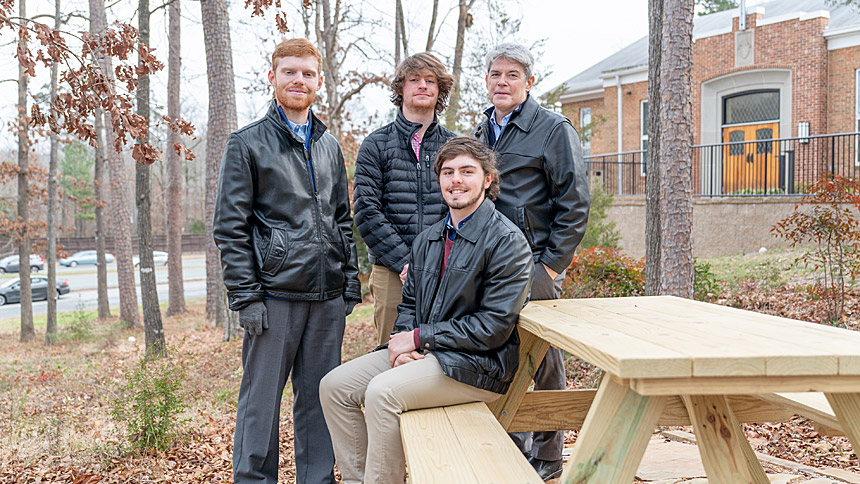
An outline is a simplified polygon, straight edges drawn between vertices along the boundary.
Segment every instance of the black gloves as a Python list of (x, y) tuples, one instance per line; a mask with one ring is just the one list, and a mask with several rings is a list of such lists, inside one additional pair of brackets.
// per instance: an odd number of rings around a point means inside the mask
[(239, 323), (240, 327), (245, 328), (250, 334), (261, 335), (264, 329), (268, 329), (267, 312), (265, 305), (262, 301), (257, 301), (250, 304), (244, 308), (239, 310)]

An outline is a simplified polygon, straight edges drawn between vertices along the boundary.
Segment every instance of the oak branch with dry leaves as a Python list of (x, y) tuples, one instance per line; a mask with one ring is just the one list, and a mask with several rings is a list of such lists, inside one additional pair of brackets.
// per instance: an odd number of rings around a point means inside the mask
[[(146, 142), (149, 126), (145, 118), (133, 112), (134, 104), (132, 95), (139, 85), (138, 79), (163, 69), (164, 65), (159, 61), (146, 44), (140, 43), (137, 29), (128, 24), (118, 22), (99, 36), (84, 32), (80, 36), (55, 29), (31, 19), (13, 16), (14, 0), (0, 0), (0, 32), (7, 28), (17, 31), (20, 42), (15, 56), (31, 78), (36, 75), (35, 67), (41, 62), (48, 69), (55, 63), (63, 67), (59, 80), (67, 87), (67, 92), (60, 93), (50, 105), (49, 112), (45, 114), (36, 102), (32, 106), (29, 121), (33, 126), (46, 126), (53, 132), (60, 134), (68, 133), (95, 147), (97, 133), (92, 121), (97, 107), (111, 113), (112, 129), (116, 136), (113, 148), (119, 153), (130, 140), (137, 140), (132, 150), (132, 157), (137, 163), (151, 164), (161, 159), (162, 151)], [(193, 136), (194, 126), (182, 119), (170, 119), (165, 116), (164, 120), (170, 129), (183, 135)], [(119, 61), (114, 69), (115, 81), (104, 74), (97, 61), (96, 56), (111, 57)], [(187, 160), (193, 159), (194, 155), (183, 143), (175, 143), (172, 148)], [(66, 42), (66, 36), (76, 37), (82, 45), (77, 52)], [(39, 42), (35, 55), (29, 47), (32, 36)], [(135, 52), (140, 58), (132, 64), (129, 59)], [(117, 87), (123, 85), (124, 93)]]

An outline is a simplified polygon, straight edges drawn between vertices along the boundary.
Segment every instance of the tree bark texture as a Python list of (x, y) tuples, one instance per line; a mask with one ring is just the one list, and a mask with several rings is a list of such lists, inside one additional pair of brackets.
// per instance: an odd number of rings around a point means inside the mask
[[(146, 354), (151, 357), (164, 355), (165, 341), (158, 297), (152, 249), (151, 182), (150, 176), (151, 166), (143, 163), (136, 163), (136, 202), (138, 218), (139, 258), (139, 272), (142, 304), (143, 310)], [(136, 92), (137, 113), (149, 122), (151, 117), (149, 101), (150, 93), (150, 79), (148, 75), (139, 77), (139, 86)], [(139, 0), (139, 42), (148, 46), (150, 39), (150, 17), (149, 0)], [(148, 142), (148, 135), (138, 142)]]
[[(209, 100), (206, 154), (206, 189), (205, 214), (206, 232), (212, 235), (213, 229), (215, 197), (221, 160), (226, 144), (227, 136), (236, 129), (237, 123), (232, 54), (227, 3), (223, 0), (201, 0), (202, 16), (207, 63), (207, 71)], [(207, 293), (206, 316), (207, 320), (222, 324), (226, 315), (223, 295), (224, 291), (219, 252), (212, 237), (209, 237), (206, 257), (207, 279)]]
[(95, 128), (97, 135), (97, 145), (95, 149), (94, 174), (95, 219), (96, 227), (95, 238), (97, 257), (97, 285), (98, 319), (104, 319), (111, 317), (107, 288), (107, 275), (105, 237), (105, 226), (103, 202), (105, 201), (104, 171), (105, 161), (105, 135), (102, 109), (98, 108), (95, 113)]
[(648, 108), (648, 138), (646, 176), (646, 245), (645, 290), (646, 295), (660, 295), (661, 224), (660, 201), (660, 180), (658, 167), (661, 163), (660, 156), (660, 71), (662, 28), (663, 0), (649, 0), (649, 41)]
[(337, 32), (339, 24), (341, 3), (336, 0), (334, 12), (332, 12), (329, 0), (317, 0), (316, 15), (317, 45), (323, 56), (323, 70), (326, 99), (326, 108), (328, 116), (327, 124), (329, 132), (339, 141), (341, 140), (341, 116), (342, 103), (338, 89), (341, 83), (340, 71), (341, 63), (337, 55), (339, 50)]
[[(182, 271), (182, 213), (184, 205), (182, 189), (183, 184), (182, 173), (182, 159), (172, 147), (181, 141), (178, 132), (169, 129), (166, 153), (167, 175), (167, 230), (169, 299), (167, 311), (168, 316), (184, 313), (186, 311)], [(167, 102), (168, 116), (172, 121), (180, 118), (180, 73), (181, 63), (180, 50), (181, 44), (180, 1), (172, 1), (168, 8), (169, 22), (168, 85)]]
[[(57, 335), (57, 300), (56, 277), (57, 249), (57, 188), (58, 154), (59, 142), (57, 134), (52, 131), (50, 135), (50, 144), (48, 188), (47, 227), (47, 249), (46, 260), (48, 280), (47, 299), (46, 345), (53, 345)], [(52, 104), (57, 95), (58, 83), (58, 63), (53, 63), (51, 70), (51, 86), (50, 97)], [(61, 26), (61, 19), (60, 0), (55, 0), (55, 30), (59, 30)]]
[[(18, 222), (21, 228), (18, 243), (20, 290), (21, 301), (20, 306), (21, 332), (20, 337), (21, 341), (31, 341), (35, 336), (32, 308), (32, 293), (29, 267), (30, 241), (28, 232), (29, 216), (29, 187), (27, 177), (29, 173), (29, 142), (28, 138), (29, 124), (27, 104), (28, 76), (23, 66), (19, 62), (18, 95), (18, 107), (20, 119), (20, 129), (18, 133), (18, 151), (17, 155), (19, 170), (17, 181), (17, 206)], [(20, 0), (19, 7), (19, 14), (22, 19), (26, 19), (26, 0)], [(21, 38), (19, 48), (23, 51), (27, 49), (26, 43)]]
[[(112, 233), (116, 239), (114, 253), (116, 260), (120, 302), (120, 317), (127, 327), (136, 328), (139, 322), (139, 315), (132, 257), (132, 245), (128, 196), (128, 183), (126, 170), (121, 155), (115, 149), (115, 134), (112, 128), (114, 124), (111, 111), (105, 111), (105, 138), (106, 156), (110, 173), (110, 183), (112, 222)], [(107, 28), (104, 0), (89, 0), (91, 32), (95, 35), (101, 34)], [(99, 66), (107, 78), (114, 79), (111, 59), (102, 53), (95, 53)]]
[(454, 81), (449, 97), (448, 107), (446, 111), (446, 118), (445, 123), (448, 129), (455, 131), (456, 124), (458, 120), (460, 105), (460, 79), (462, 72), (462, 62), (464, 46), (465, 31), (467, 27), (467, 21), (470, 10), (474, 4), (475, 0), (459, 0), (459, 13), (457, 27), (457, 32), (454, 55), (452, 70), (452, 74)]
[(659, 293), (689, 298), (693, 297), (693, 266), (691, 232), (692, 226), (692, 111), (691, 86), (693, 0), (665, 0), (663, 6), (660, 72), (660, 161), (658, 165), (660, 184), (660, 197), (659, 206), (661, 233), (660, 256), (660, 280)]

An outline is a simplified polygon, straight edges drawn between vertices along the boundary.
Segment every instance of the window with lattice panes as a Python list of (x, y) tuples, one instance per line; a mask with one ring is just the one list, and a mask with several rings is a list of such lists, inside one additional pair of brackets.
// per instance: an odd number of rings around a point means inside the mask
[(580, 131), (588, 130), (585, 137), (585, 140), (582, 144), (583, 154), (586, 156), (590, 155), (591, 143), (591, 137), (592, 131), (590, 126), (592, 118), (591, 117), (591, 108), (585, 107), (580, 109)]

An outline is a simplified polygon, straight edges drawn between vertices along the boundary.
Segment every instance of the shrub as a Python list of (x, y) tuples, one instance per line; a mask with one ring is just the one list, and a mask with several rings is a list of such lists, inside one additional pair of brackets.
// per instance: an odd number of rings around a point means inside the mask
[(814, 292), (827, 301), (829, 319), (834, 322), (841, 320), (845, 302), (845, 284), (847, 278), (854, 280), (860, 271), (860, 224), (854, 215), (860, 206), (860, 183), (856, 179), (839, 176), (825, 175), (806, 190), (805, 196), (791, 215), (776, 224), (771, 230), (774, 235), (788, 240), (794, 246), (810, 243), (813, 247), (805, 251), (795, 262), (802, 261), (812, 266), (816, 272), (820, 270), (819, 288)]
[(577, 253), (574, 257), (568, 269), (562, 288), (562, 297), (568, 298), (611, 297), (636, 296), (644, 294), (644, 263), (626, 255), (615, 249), (597, 246)]
[(112, 406), (112, 417), (125, 431), (125, 435), (134, 450), (140, 451), (150, 449), (165, 450), (174, 439), (181, 435), (182, 427), (186, 420), (180, 417), (187, 407), (180, 392), (185, 380), (185, 370), (168, 357), (155, 359), (142, 358), (137, 368), (126, 376), (126, 380)]
[(720, 294), (720, 287), (718, 283), (716, 275), (712, 272), (710, 264), (705, 262), (701, 262), (694, 260), (694, 298), (701, 301), (711, 302), (718, 298)]
[(606, 192), (601, 181), (595, 179), (591, 188), (591, 202), (589, 208), (589, 216), (585, 234), (578, 247), (583, 250), (598, 246), (619, 249), (620, 233), (616, 228), (615, 222), (605, 222), (607, 217), (606, 210), (612, 203), (613, 199), (613, 195)]
[(66, 341), (80, 341), (89, 339), (93, 333), (93, 325), (91, 319), (94, 315), (91, 310), (87, 310), (84, 302), (80, 299), (76, 305), (76, 309), (72, 312), (68, 321), (62, 328), (62, 339)]

